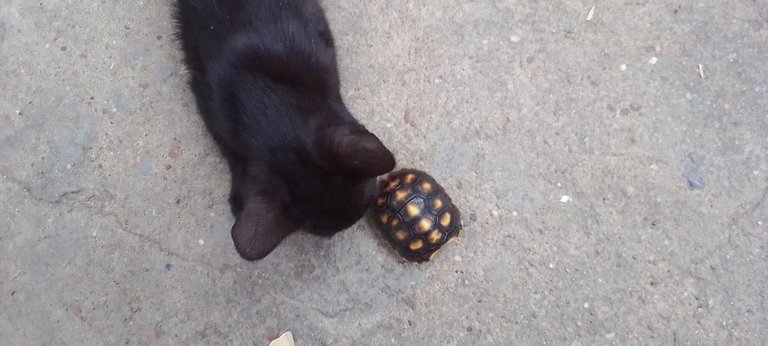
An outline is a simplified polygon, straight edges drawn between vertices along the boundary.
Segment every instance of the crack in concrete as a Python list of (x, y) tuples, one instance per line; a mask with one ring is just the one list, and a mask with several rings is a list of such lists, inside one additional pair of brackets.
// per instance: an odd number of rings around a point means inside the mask
[(763, 191), (762, 196), (754, 203), (752, 205), (748, 210), (746, 214), (747, 215), (753, 215), (760, 206), (767, 201), (768, 201), (768, 187), (765, 187)]
[(48, 198), (40, 196), (33, 192), (33, 189), (30, 184), (22, 180), (8, 175), (2, 172), (0, 172), (4, 179), (14, 185), (15, 185), (31, 198), (36, 201), (42, 203), (53, 205), (58, 205), (63, 203), (67, 200), (74, 196), (81, 194), (84, 190), (83, 188), (79, 187), (59, 194), (53, 199)]
[[(118, 231), (131, 235), (139, 240), (138, 241), (152, 246), (166, 256), (176, 258), (189, 263), (201, 265), (215, 272), (233, 272), (229, 268), (223, 267), (217, 267), (208, 262), (187, 257), (164, 246), (157, 240), (138, 232), (130, 231), (130, 227), (128, 222), (119, 217), (117, 213), (106, 210), (102, 202), (97, 205), (80, 204), (86, 209), (91, 210), (93, 214), (108, 218), (112, 218), (118, 226)], [(74, 197), (82, 194), (86, 190), (82, 188), (78, 188), (63, 192), (54, 199), (45, 198), (34, 193), (30, 185), (24, 181), (0, 172), (4, 179), (17, 187), (36, 202), (56, 206), (60, 206), (74, 201)], [(95, 193), (88, 196), (82, 202), (89, 202), (99, 195)]]
[(760, 206), (768, 200), (768, 187), (765, 187), (760, 197), (754, 202), (745, 204), (750, 206), (746, 208), (744, 203), (732, 213), (726, 226), (727, 230), (727, 240), (714, 246), (708, 250), (702, 253), (702, 255), (694, 258), (692, 263), (699, 264), (711, 257), (718, 252), (733, 244), (734, 231), (746, 237), (749, 241), (754, 242), (757, 236), (750, 232), (743, 224), (743, 222), (749, 223), (749, 217), (753, 215)]
[(233, 271), (226, 267), (218, 267), (206, 261), (196, 259), (185, 256), (173, 250), (162, 245), (160, 241), (138, 232), (131, 231), (127, 221), (123, 220), (115, 213), (94, 208), (96, 214), (106, 217), (112, 217), (118, 225), (117, 231), (122, 232), (137, 238), (139, 242), (152, 246), (165, 256), (171, 257), (193, 264), (201, 265), (215, 272), (220, 272), (233, 273)]
[(312, 304), (302, 302), (287, 296), (267, 287), (262, 287), (266, 293), (276, 300), (278, 306), (284, 303), (303, 312), (311, 311), (316, 315), (325, 320), (333, 320), (342, 314), (354, 310), (355, 307), (343, 309), (337, 312), (333, 313), (328, 312)]

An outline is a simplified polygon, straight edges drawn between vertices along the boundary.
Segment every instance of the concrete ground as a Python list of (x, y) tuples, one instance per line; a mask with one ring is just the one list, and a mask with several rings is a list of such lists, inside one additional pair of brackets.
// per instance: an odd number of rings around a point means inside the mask
[(447, 0), (323, 1), (338, 42), (344, 95), (352, 111), (395, 152), (401, 166), (427, 169), (448, 189), (466, 217), (462, 240), (448, 245), (431, 264), (410, 265), (397, 256), (367, 220), (329, 240), (303, 234), (292, 235), (269, 257), (253, 264), (239, 259), (231, 243), (227, 168), (204, 129), (189, 92), (166, 1), (48, 1), (4, 0), (0, 6), (0, 339), (2, 345), (232, 344), (263, 345), (283, 331), (292, 331), (299, 345), (714, 344), (768, 344), (768, 2), (755, 0), (619, 1), (581, 1)]

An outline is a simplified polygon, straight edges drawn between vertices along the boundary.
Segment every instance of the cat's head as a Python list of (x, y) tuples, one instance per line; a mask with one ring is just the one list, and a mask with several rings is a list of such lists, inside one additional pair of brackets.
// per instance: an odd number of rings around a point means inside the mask
[(378, 193), (377, 177), (392, 170), (396, 163), (393, 155), (376, 136), (358, 124), (350, 124), (331, 126), (322, 130), (318, 137), (319, 141), (316, 146), (317, 155), (315, 161), (314, 174), (306, 179), (306, 184), (300, 184), (302, 189), (293, 191), (298, 194), (308, 193), (302, 202), (296, 206), (309, 216), (307, 222), (307, 231), (319, 234), (332, 234), (349, 227), (362, 217)]
[(244, 206), (232, 231), (236, 247), (241, 256), (250, 260), (262, 258), (271, 252), (287, 235), (300, 228), (312, 233), (323, 235), (331, 235), (348, 228), (364, 216), (378, 192), (377, 177), (392, 170), (396, 163), (393, 155), (376, 136), (358, 124), (349, 122), (341, 124), (313, 127), (310, 141), (305, 145), (292, 146), (273, 159), (267, 173), (260, 177), (248, 177), (254, 186), (262, 186), (251, 190), (259, 192), (246, 192)]

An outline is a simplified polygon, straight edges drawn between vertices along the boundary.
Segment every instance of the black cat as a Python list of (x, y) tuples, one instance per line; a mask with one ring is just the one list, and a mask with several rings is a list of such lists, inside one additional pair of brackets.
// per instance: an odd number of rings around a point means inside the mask
[(247, 260), (257, 260), (267, 255), (288, 235), (300, 228), (321, 235), (331, 235), (352, 225), (363, 216), (377, 192), (376, 177), (394, 169), (395, 158), (379, 139), (357, 122), (344, 105), (339, 88), (339, 81), (333, 38), (322, 9), (317, 0), (175, 0), (175, 17), (186, 64), (191, 74), (191, 86), (208, 129), (228, 161), (232, 176), (231, 209), (236, 218), (231, 234), (238, 253)]

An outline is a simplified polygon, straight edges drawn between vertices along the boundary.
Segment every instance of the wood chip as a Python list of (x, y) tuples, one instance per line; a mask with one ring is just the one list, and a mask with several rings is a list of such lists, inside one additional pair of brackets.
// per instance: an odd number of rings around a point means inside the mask
[(705, 77), (703, 69), (703, 65), (702, 64), (698, 64), (698, 66), (697, 71), (701, 79), (704, 79)]
[(593, 19), (596, 6), (597, 5), (593, 5), (589, 11), (586, 17), (587, 22), (588, 21), (591, 21)]
[(283, 334), (278, 338), (270, 342), (269, 346), (294, 346), (294, 340), (291, 332), (287, 332)]

